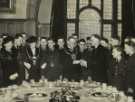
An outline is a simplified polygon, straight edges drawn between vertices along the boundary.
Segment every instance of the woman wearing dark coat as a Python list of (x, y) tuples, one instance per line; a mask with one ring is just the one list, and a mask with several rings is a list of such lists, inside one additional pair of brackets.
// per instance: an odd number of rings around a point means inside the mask
[(18, 84), (19, 74), (19, 69), (17, 59), (15, 55), (14, 54), (13, 49), (12, 51), (13, 43), (13, 38), (8, 36), (8, 37), (5, 38), (2, 45), (3, 45), (3, 47), (0, 53), (0, 64), (2, 69), (3, 75), (3, 86), (7, 86), (15, 84)]

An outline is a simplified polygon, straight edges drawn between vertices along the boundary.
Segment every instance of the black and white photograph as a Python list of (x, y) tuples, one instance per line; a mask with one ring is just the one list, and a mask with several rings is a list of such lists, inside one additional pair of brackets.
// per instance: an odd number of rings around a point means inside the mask
[(0, 0), (0, 102), (135, 102), (135, 0)]

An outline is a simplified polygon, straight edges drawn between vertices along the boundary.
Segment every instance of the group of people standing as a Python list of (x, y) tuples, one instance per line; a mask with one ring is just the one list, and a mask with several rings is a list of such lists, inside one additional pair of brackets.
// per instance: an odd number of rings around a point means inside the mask
[(91, 79), (98, 82), (107, 83), (111, 85), (116, 86), (119, 90), (123, 90), (128, 93), (134, 94), (135, 88), (135, 77), (134, 79), (135, 71), (135, 38), (126, 38), (124, 43), (124, 47), (121, 47), (120, 41), (115, 38), (108, 40), (99, 36), (95, 34), (85, 39), (78, 39), (78, 35), (73, 35), (69, 37), (65, 40), (64, 38), (60, 37), (55, 40), (51, 38), (30, 36), (28, 39), (26, 34), (16, 34), (14, 38), (10, 36), (4, 35), (3, 34), (0, 38), (0, 86), (6, 86), (14, 84), (21, 84), (25, 80), (27, 81), (34, 80), (38, 82), (43, 77), (50, 81), (55, 81), (61, 79), (66, 79), (70, 81), (75, 81), (86, 80)]

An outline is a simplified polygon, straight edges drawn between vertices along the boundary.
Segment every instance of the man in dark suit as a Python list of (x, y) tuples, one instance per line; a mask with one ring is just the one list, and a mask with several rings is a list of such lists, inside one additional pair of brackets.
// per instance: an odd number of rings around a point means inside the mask
[(91, 38), (91, 42), (93, 50), (92, 49), (92, 54), (91, 58), (92, 56), (92, 60), (91, 65), (92, 63), (91, 68), (92, 74), (92, 78), (94, 81), (103, 82), (107, 83), (108, 82), (107, 73), (108, 63), (107, 58), (107, 54), (105, 50), (100, 44), (100, 37), (97, 35), (92, 35)]
[(76, 41), (73, 37), (69, 37), (67, 41), (67, 46), (65, 52), (65, 58), (63, 63), (64, 67), (63, 72), (64, 78), (66, 78), (70, 81), (74, 80), (75, 81), (79, 81), (81, 78), (81, 73), (82, 75), (81, 71), (80, 60), (77, 59), (77, 55), (78, 51), (76, 45)]
[(14, 38), (14, 42), (12, 43), (14, 43), (13, 48), (13, 53), (15, 57), (16, 55), (15, 59), (16, 58), (15, 60), (17, 61), (16, 65), (17, 63), (19, 70), (19, 76), (20, 74), (19, 80), (19, 84), (21, 84), (24, 78), (24, 72), (22, 66), (22, 56), (24, 55), (22, 55), (24, 51), (24, 47), (22, 45), (22, 35), (18, 33), (19, 34), (16, 34)]
[(90, 62), (91, 58), (91, 52), (90, 54), (91, 50), (88, 50), (86, 46), (86, 43), (84, 39), (80, 39), (78, 42), (78, 48), (77, 59), (80, 60), (81, 69), (82, 71), (82, 75), (81, 79), (86, 80), (89, 78), (87, 77), (91, 77), (90, 65), (91, 61)]
[(64, 38), (63, 37), (59, 37), (57, 40), (57, 46), (56, 47), (59, 54), (59, 59), (60, 65), (62, 69), (62, 77), (63, 75), (63, 71), (64, 67), (65, 67), (63, 63), (64, 63), (66, 53), (65, 55), (65, 53), (66, 43)]
[(135, 98), (135, 77), (134, 79), (135, 71), (135, 43), (130, 40), (129, 41), (125, 43), (124, 48), (125, 46), (124, 50), (127, 55), (128, 55), (128, 59), (126, 61), (126, 81), (127, 93), (134, 96)]
[(44, 74), (45, 68), (47, 65), (48, 49), (47, 46), (47, 38), (45, 37), (41, 37), (40, 42), (40, 64), (41, 72), (41, 76), (44, 77)]
[(55, 43), (53, 39), (52, 38), (48, 38), (48, 42), (47, 40), (48, 44), (47, 59), (46, 63), (47, 62), (46, 68), (45, 66), (44, 70), (44, 74), (45, 78), (46, 78), (50, 81), (55, 81), (59, 79), (62, 74), (62, 69), (60, 63), (59, 54), (56, 48), (55, 47)]
[(109, 84), (111, 84), (113, 86), (117, 87), (118, 91), (119, 90), (125, 91), (125, 80), (126, 82), (125, 77), (126, 77), (125, 74), (126, 65), (125, 64), (125, 60), (122, 48), (120, 46), (117, 46), (113, 47), (111, 56), (109, 62), (110, 62), (109, 65), (108, 74)]

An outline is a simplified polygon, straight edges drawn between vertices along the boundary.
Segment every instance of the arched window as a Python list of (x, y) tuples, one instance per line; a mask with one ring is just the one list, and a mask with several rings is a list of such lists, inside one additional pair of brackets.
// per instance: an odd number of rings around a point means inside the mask
[(101, 32), (101, 18), (99, 14), (96, 10), (89, 8), (84, 10), (80, 13), (79, 18), (79, 37), (82, 38), (86, 38), (86, 37), (91, 35), (92, 34), (99, 34), (100, 36)]
[[(121, 37), (122, 31), (122, 0), (67, 0), (67, 36), (69, 36), (73, 33), (75, 33), (79, 35), (79, 37), (86, 36), (90, 36), (86, 34), (81, 35), (85, 29), (88, 33), (88, 29), (86, 25), (88, 25), (91, 26), (94, 21), (94, 23), (93, 27), (95, 26), (98, 27), (98, 32), (100, 28), (100, 33), (102, 37), (104, 37), (108, 38), (112, 36), (113, 37)], [(91, 28), (89, 28), (89, 34), (94, 33), (94, 28), (91, 32)], [(94, 19), (94, 17), (89, 17), (93, 14), (97, 19)], [(96, 11), (93, 10), (96, 9), (100, 12), (97, 13)], [(91, 10), (86, 10), (89, 8), (91, 8)], [(91, 14), (86, 14), (89, 12)], [(94, 9), (92, 9), (93, 7)], [(87, 24), (86, 23), (87, 21)]]

